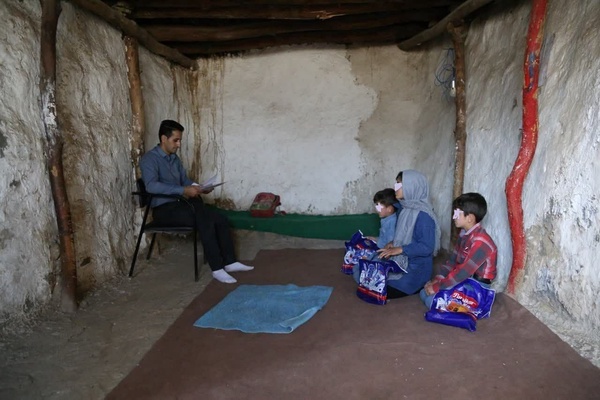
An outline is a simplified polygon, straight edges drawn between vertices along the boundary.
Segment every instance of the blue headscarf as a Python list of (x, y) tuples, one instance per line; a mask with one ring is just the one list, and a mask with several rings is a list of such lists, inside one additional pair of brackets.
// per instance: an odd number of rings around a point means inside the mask
[(436, 255), (440, 247), (441, 230), (437, 218), (429, 201), (429, 189), (427, 179), (422, 173), (414, 170), (405, 170), (402, 174), (402, 186), (404, 198), (400, 200), (402, 209), (397, 219), (395, 234), (393, 242), (393, 246), (403, 246), (411, 243), (415, 224), (419, 213), (424, 212), (432, 218), (435, 224), (435, 245), (433, 255)]

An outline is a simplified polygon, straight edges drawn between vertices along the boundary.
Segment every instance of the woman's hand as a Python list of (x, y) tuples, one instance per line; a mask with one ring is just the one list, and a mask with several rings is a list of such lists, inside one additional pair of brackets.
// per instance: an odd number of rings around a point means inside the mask
[(378, 253), (380, 258), (388, 258), (392, 256), (399, 255), (403, 253), (403, 249), (399, 246), (400, 247), (391, 247), (377, 250)]

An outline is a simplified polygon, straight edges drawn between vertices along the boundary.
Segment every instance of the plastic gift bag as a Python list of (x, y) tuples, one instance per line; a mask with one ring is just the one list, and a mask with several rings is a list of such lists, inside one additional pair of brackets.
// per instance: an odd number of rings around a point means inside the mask
[(345, 254), (341, 270), (344, 274), (351, 275), (353, 274), (353, 269), (354, 265), (357, 265), (360, 259), (369, 259), (373, 257), (378, 249), (377, 244), (373, 241), (365, 237), (360, 230), (352, 236), (350, 240), (345, 242), (346, 253)]
[(476, 331), (476, 321), (490, 316), (493, 303), (495, 299), (495, 290), (486, 288), (480, 285), (476, 280), (470, 278), (446, 290), (440, 290), (433, 298), (431, 309), (424, 314), (427, 321), (458, 327), (472, 331)]
[(359, 268), (360, 274), (359, 279), (359, 283), (356, 294), (360, 298), (365, 301), (373, 304), (382, 305), (386, 304), (387, 300), (387, 280), (389, 272), (396, 273), (400, 273), (404, 272), (395, 261), (384, 259), (373, 259), (373, 260), (359, 259)]

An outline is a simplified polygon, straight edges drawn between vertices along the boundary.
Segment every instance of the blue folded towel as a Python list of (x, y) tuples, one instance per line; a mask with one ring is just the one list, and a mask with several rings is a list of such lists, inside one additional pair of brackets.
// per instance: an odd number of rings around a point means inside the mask
[(195, 322), (194, 326), (204, 328), (214, 328), (228, 330), (238, 330), (248, 333), (290, 333), (308, 320), (327, 303), (333, 289), (332, 287), (322, 286), (299, 287), (292, 284), (286, 285), (241, 285), (229, 294), (220, 302)]

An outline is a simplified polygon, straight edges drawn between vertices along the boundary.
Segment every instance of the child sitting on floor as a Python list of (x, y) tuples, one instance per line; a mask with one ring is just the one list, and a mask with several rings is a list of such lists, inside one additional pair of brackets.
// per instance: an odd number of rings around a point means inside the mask
[(375, 237), (370, 236), (365, 238), (360, 230), (353, 234), (349, 241), (345, 242), (346, 252), (342, 266), (342, 273), (349, 275), (353, 275), (356, 281), (358, 274), (358, 261), (361, 259), (370, 259), (377, 256), (377, 250), (381, 248), (392, 241), (394, 236), (397, 213), (394, 205), (396, 202), (394, 189), (384, 189), (375, 194), (373, 200), (380, 219), (381, 217), (379, 236)]
[(437, 291), (448, 289), (471, 277), (476, 280), (483, 286), (489, 288), (496, 275), (497, 248), (493, 240), (480, 224), (487, 212), (487, 204), (485, 198), (478, 193), (465, 193), (453, 200), (453, 220), (457, 228), (462, 228), (451, 258), (442, 265), (440, 273), (427, 283), (420, 292), (420, 298), (429, 309)]
[(378, 237), (367, 237), (377, 243), (378, 248), (384, 248), (389, 243), (393, 241), (397, 219), (397, 208), (394, 206), (397, 202), (394, 189), (388, 188), (375, 193), (373, 200), (374, 204), (380, 218), (380, 228)]

